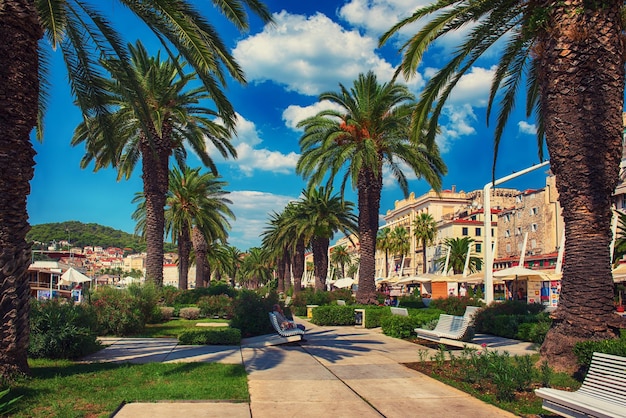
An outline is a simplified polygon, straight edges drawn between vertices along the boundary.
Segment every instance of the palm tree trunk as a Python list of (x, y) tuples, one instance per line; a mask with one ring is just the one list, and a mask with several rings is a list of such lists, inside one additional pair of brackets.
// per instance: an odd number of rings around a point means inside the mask
[(29, 307), (30, 289), (26, 273), (31, 259), (30, 245), (26, 241), (26, 234), (29, 230), (26, 202), (34, 172), (34, 150), (30, 141), (30, 133), (36, 124), (39, 92), (38, 67), (38, 41), (42, 36), (42, 30), (32, 1), (22, 0), (8, 0), (3, 2), (0, 23), (0, 54), (2, 61), (0, 68), (0, 77), (2, 88), (0, 92), (0, 191), (3, 202), (0, 219), (0, 314), (3, 318), (0, 333), (2, 348), (0, 352), (0, 372), (2, 381), (11, 381), (14, 376), (31, 373), (27, 362), (27, 350), (29, 343)]
[(189, 260), (191, 241), (189, 234), (189, 230), (183, 229), (179, 234), (178, 240), (179, 264), (179, 289), (184, 290), (188, 290), (188, 280)]
[(378, 216), (380, 205), (380, 198), (382, 187), (382, 172), (377, 175), (370, 170), (362, 170), (358, 175), (357, 185), (358, 193), (358, 206), (359, 214), (358, 218), (360, 249), (360, 264), (358, 286), (356, 297), (357, 302), (363, 304), (373, 304), (377, 302), (376, 296), (375, 277), (375, 261), (376, 239), (379, 220)]
[(277, 291), (280, 293), (284, 293), (285, 289), (285, 278), (286, 266), (284, 253), (282, 256), (278, 257), (277, 264)]
[(298, 294), (301, 290), (302, 282), (302, 277), (304, 273), (305, 267), (305, 246), (303, 241), (300, 238), (296, 244), (296, 246), (292, 263), (293, 267), (294, 281), (294, 295)]
[(195, 255), (196, 267), (195, 288), (203, 287), (204, 283), (204, 277), (206, 273), (207, 255), (207, 243), (205, 237), (197, 227), (194, 227), (192, 231), (192, 241), (194, 249)]
[(312, 239), (312, 245), (314, 264), (315, 286), (315, 290), (325, 290), (326, 286), (326, 281), (328, 270), (328, 255), (329, 239), (317, 237)]
[(425, 275), (428, 271), (427, 270), (427, 259), (426, 244), (423, 240), (422, 244), (422, 248), (423, 268), (423, 272)]
[(161, 138), (156, 132), (151, 132), (151, 142), (145, 134), (141, 133), (142, 172), (144, 192), (146, 204), (146, 278), (157, 286), (162, 286), (163, 280), (164, 241), (165, 221), (164, 211), (169, 184), (169, 158), (171, 151), (171, 146), (169, 146), (168, 134), (164, 128)]
[(542, 40), (539, 58), (539, 76), (548, 148), (565, 223), (566, 247), (559, 307), (553, 316), (553, 324), (540, 351), (555, 368), (572, 369), (577, 365), (572, 350), (575, 343), (582, 340), (612, 338), (618, 335), (619, 317), (613, 313), (613, 286), (609, 248), (611, 237), (611, 197), (617, 183), (622, 152), (622, 120), (624, 81), (624, 46), (622, 37), (621, 0), (597, 2), (596, 10), (591, 10), (586, 0), (573, 0), (563, 3), (555, 3), (551, 20), (546, 24), (550, 29)]

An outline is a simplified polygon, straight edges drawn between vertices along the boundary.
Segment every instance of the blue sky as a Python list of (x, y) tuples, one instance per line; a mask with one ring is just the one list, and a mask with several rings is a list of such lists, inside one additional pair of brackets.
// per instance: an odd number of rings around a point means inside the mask
[[(314, 114), (328, 105), (316, 99), (321, 92), (338, 90), (339, 82), (349, 87), (361, 72), (373, 71), (381, 82), (389, 81), (401, 59), (397, 48), (417, 26), (393, 39), (382, 49), (377, 49), (378, 37), (397, 21), (428, 0), (409, 0), (285, 1), (266, 1), (275, 19), (274, 26), (263, 26), (253, 17), (250, 32), (240, 34), (215, 14), (208, 2), (198, 2), (200, 8), (216, 26), (245, 72), (248, 85), (242, 86), (230, 81), (225, 92), (238, 113), (237, 137), (232, 139), (240, 157), (236, 160), (224, 160), (214, 154), (220, 174), (226, 182), (236, 219), (233, 223), (229, 243), (243, 250), (259, 245), (271, 211), (280, 212), (288, 201), (297, 199), (307, 183), (294, 172), (300, 151), (298, 141), (302, 133), (295, 127), (298, 121)], [(116, 181), (116, 172), (111, 168), (93, 172), (93, 165), (81, 171), (79, 165), (85, 149), (69, 145), (73, 131), (81, 119), (80, 111), (73, 106), (61, 57), (57, 52), (51, 66), (51, 88), (43, 143), (34, 143), (37, 152), (35, 173), (28, 202), (30, 224), (75, 220), (87, 223), (96, 223), (133, 233), (135, 224), (130, 217), (135, 208), (131, 203), (134, 193), (142, 190), (140, 164), (131, 180)], [(481, 61), (463, 78), (450, 98), (440, 122), (441, 130), (438, 141), (449, 174), (443, 179), (444, 188), (470, 191), (482, 188), (491, 178), (493, 151), (493, 119), (487, 124), (485, 118), (486, 105), (497, 52), (495, 47), (493, 53)], [(523, 96), (513, 113), (501, 144), (495, 178), (503, 177), (539, 162), (533, 120), (525, 119)], [(459, 33), (440, 40), (427, 53), (415, 77), (405, 82), (416, 95), (437, 69), (443, 66), (464, 33)], [(155, 53), (157, 45), (146, 30), (138, 24), (119, 6), (108, 6), (107, 12), (130, 43), (139, 39)], [(546, 169), (540, 169), (500, 186), (522, 189), (544, 187)], [(381, 201), (381, 215), (394, 207), (394, 202), (404, 195), (387, 175)], [(427, 183), (412, 177), (409, 190), (419, 195), (431, 189)], [(187, 163), (192, 167), (201, 166), (193, 155)], [(351, 190), (346, 197), (356, 203), (356, 195)]]

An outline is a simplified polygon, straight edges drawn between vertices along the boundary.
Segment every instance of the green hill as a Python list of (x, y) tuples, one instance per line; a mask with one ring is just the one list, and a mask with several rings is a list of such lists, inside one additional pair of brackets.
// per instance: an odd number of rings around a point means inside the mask
[[(34, 242), (33, 248), (39, 248), (46, 247), (53, 242), (67, 241), (69, 237), (72, 247), (98, 246), (106, 248), (109, 247), (128, 248), (130, 252), (143, 252), (146, 248), (145, 240), (141, 237), (108, 227), (93, 223), (86, 224), (76, 221), (67, 221), (67, 222), (33, 225), (27, 236), (27, 240)], [(165, 243), (165, 252), (176, 251), (176, 246), (170, 243)]]

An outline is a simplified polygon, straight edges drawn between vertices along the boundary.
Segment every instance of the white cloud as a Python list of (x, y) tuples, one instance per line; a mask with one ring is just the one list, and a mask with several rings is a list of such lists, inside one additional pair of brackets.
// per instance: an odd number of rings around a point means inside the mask
[(237, 159), (226, 159), (222, 158), (218, 151), (209, 143), (209, 153), (213, 158), (216, 163), (226, 163), (239, 169), (243, 175), (249, 177), (253, 175), (255, 171), (263, 171), (284, 174), (293, 174), (300, 155), (294, 152), (286, 154), (265, 148), (258, 147), (263, 142), (254, 123), (237, 114), (236, 128), (237, 136), (232, 138), (231, 142), (237, 151)]
[(536, 125), (527, 123), (526, 121), (519, 121), (518, 124), (519, 132), (524, 133), (522, 134), (536, 135), (537, 133), (537, 129)]
[(440, 118), (440, 133), (437, 137), (437, 142), (442, 154), (449, 152), (453, 145), (453, 142), (460, 139), (461, 137), (475, 134), (476, 130), (471, 124), (476, 122), (476, 116), (471, 105), (467, 103), (459, 106), (451, 105), (445, 105), (443, 112), (443, 118)]
[(317, 102), (309, 106), (290, 105), (282, 114), (282, 118), (285, 122), (286, 126), (294, 130), (303, 130), (298, 128), (297, 129), (297, 124), (304, 119), (314, 116), (324, 110), (333, 109), (339, 111), (343, 109), (342, 107), (325, 99), (324, 101)]
[[(284, 86), (286, 90), (306, 95), (314, 96), (326, 91), (337, 91), (339, 82), (349, 87), (360, 73), (372, 70), (382, 83), (392, 79), (394, 70), (390, 64), (376, 54), (377, 38), (361, 35), (358, 31), (345, 29), (320, 12), (310, 17), (291, 14), (283, 11), (274, 15), (275, 25), (266, 25), (262, 32), (239, 41), (232, 54), (244, 70), (248, 81), (258, 83), (269, 81)], [(420, 76), (415, 78), (410, 84), (416, 86), (423, 84)]]
[(280, 213), (289, 202), (297, 199), (293, 197), (257, 191), (246, 191), (233, 191), (227, 197), (233, 202), (231, 208), (237, 219), (233, 224), (233, 228), (230, 232), (229, 240), (230, 244), (235, 246), (243, 251), (255, 246), (261, 246), (261, 238), (262, 234), (267, 227), (272, 212)]
[(491, 68), (487, 69), (479, 67), (472, 67), (471, 70), (463, 75), (451, 93), (447, 101), (450, 104), (463, 104), (468, 103), (475, 107), (486, 107), (488, 100), (493, 76), (496, 70), (496, 66), (492, 66)]

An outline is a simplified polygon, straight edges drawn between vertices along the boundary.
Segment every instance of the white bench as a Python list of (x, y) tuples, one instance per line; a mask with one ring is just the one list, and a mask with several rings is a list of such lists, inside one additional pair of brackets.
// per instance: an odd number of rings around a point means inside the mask
[(391, 307), (390, 310), (391, 310), (391, 314), (396, 315), (405, 316), (409, 317), (407, 308), (405, 308)]
[(419, 338), (438, 342), (443, 339), (462, 340), (466, 333), (469, 326), (469, 321), (462, 316), (456, 316), (444, 314), (441, 314), (437, 323), (436, 327), (432, 330), (421, 328), (417, 328), (414, 330)]
[(283, 337), (290, 337), (299, 335), (300, 336), (304, 335), (304, 330), (296, 327), (288, 329), (282, 329), (274, 313), (270, 312), (269, 314), (270, 320), (274, 328), (279, 335)]
[(338, 306), (346, 306), (346, 304), (345, 300), (338, 300), (340, 299), (336, 300)]
[(543, 399), (543, 409), (565, 417), (626, 417), (626, 357), (622, 357), (613, 355), (594, 352), (589, 370), (580, 388), (573, 392), (549, 388), (541, 388), (535, 390), (536, 395)]

